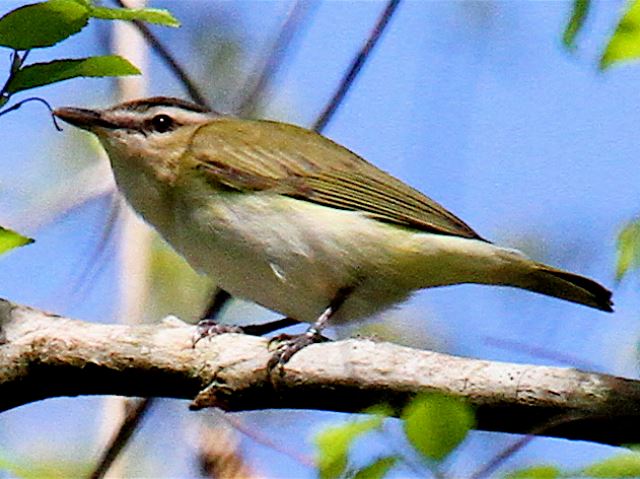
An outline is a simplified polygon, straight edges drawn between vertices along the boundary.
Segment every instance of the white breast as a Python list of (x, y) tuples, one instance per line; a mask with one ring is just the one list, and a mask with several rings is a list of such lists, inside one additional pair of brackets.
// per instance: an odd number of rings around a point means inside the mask
[(337, 319), (347, 320), (370, 315), (380, 309), (405, 298), (410, 290), (398, 291), (388, 287), (371, 295), (372, 278), (385, 278), (382, 283), (389, 283), (389, 257), (384, 255), (384, 237), (393, 231), (390, 227), (371, 220), (358, 213), (338, 210), (267, 193), (244, 194), (232, 192), (219, 194), (215, 200), (197, 208), (177, 206), (175, 229), (163, 233), (179, 252), (183, 254), (194, 267), (210, 276), (222, 287), (233, 295), (251, 300), (268, 308), (302, 321), (313, 322), (341, 288), (359, 285), (358, 292), (345, 303)]

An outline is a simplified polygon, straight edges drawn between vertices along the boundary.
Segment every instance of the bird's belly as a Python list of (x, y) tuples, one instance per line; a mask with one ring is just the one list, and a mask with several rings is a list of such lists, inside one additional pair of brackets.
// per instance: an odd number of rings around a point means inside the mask
[(338, 322), (364, 318), (406, 298), (411, 290), (397, 283), (393, 262), (385, 250), (385, 236), (395, 229), (354, 212), (342, 211), (275, 195), (226, 193), (217, 200), (193, 209), (193, 203), (178, 213), (174, 227), (161, 231), (170, 243), (198, 270), (208, 275), (221, 287), (236, 297), (247, 299), (300, 321), (313, 322), (342, 288), (354, 288), (334, 319)]

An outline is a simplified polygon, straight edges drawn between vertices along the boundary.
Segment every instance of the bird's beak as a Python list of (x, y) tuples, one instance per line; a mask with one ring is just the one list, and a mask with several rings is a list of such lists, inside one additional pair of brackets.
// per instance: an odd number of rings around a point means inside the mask
[(118, 127), (116, 124), (105, 119), (100, 111), (70, 107), (62, 107), (53, 111), (55, 116), (72, 125), (92, 132), (97, 127), (113, 129)]

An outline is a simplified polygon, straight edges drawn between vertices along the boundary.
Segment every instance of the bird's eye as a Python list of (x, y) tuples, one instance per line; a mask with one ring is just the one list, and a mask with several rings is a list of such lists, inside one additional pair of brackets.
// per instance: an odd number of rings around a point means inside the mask
[(174, 120), (169, 116), (165, 114), (160, 114), (155, 116), (151, 120), (151, 125), (154, 130), (160, 133), (166, 132), (170, 130), (174, 127)]

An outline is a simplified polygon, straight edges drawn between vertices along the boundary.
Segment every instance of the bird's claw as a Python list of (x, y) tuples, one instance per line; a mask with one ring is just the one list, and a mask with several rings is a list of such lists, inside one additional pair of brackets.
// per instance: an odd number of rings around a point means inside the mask
[(244, 334), (244, 329), (240, 326), (220, 324), (212, 320), (205, 319), (199, 322), (196, 327), (196, 331), (192, 338), (192, 347), (194, 348), (199, 341), (203, 339), (208, 338), (227, 333), (231, 333)]
[(280, 334), (270, 339), (268, 344), (270, 349), (272, 349), (272, 345), (277, 344), (273, 353), (267, 365), (267, 369), (270, 375), (277, 369), (280, 376), (284, 375), (284, 367), (293, 356), (295, 354), (306, 347), (312, 344), (329, 341), (329, 339), (323, 336), (315, 330), (310, 330), (302, 334), (293, 335), (287, 334)]

